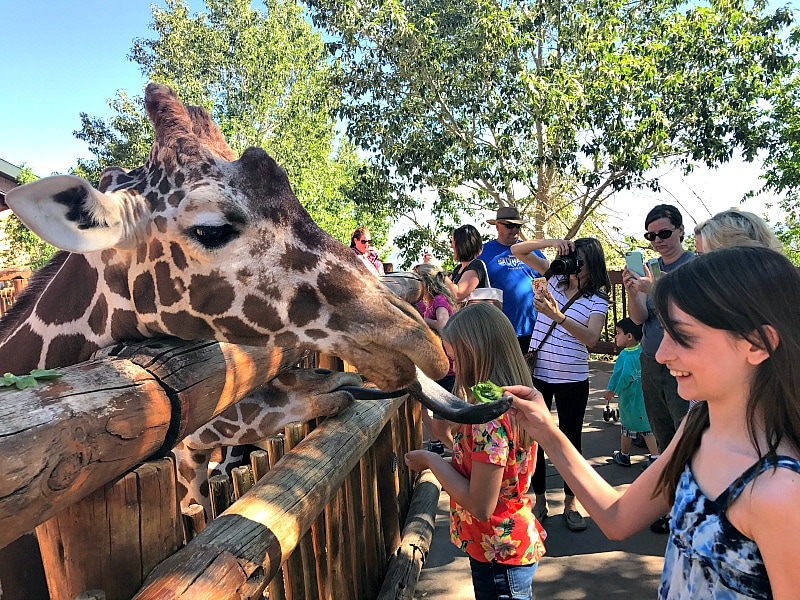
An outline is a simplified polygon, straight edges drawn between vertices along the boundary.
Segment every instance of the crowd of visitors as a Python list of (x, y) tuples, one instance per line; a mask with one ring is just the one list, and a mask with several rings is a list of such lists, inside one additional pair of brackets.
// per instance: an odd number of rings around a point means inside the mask
[[(431, 469), (451, 497), (451, 541), (469, 555), (476, 598), (531, 598), (532, 578), (544, 549), (544, 523), (548, 515), (545, 452), (564, 481), (564, 522), (571, 531), (585, 530), (584, 509), (611, 539), (625, 538), (649, 525), (652, 532), (669, 534), (659, 598), (789, 598), (800, 581), (792, 566), (800, 551), (800, 514), (793, 509), (800, 496), (800, 412), (793, 394), (800, 386), (790, 364), (800, 349), (800, 323), (795, 316), (800, 297), (800, 275), (783, 255), (781, 243), (763, 219), (746, 211), (726, 210), (694, 227), (696, 253), (686, 249), (683, 216), (675, 206), (660, 203), (646, 215), (644, 236), (657, 258), (644, 265), (642, 273), (626, 267), (622, 273), (629, 315), (616, 323), (615, 342), (620, 352), (603, 398), (608, 402), (617, 397), (621, 424), (620, 448), (611, 453), (613, 463), (630, 468), (632, 443), (641, 440), (650, 453), (641, 473), (623, 493), (608, 485), (581, 456), (581, 438), (589, 394), (588, 357), (607, 322), (610, 286), (602, 245), (595, 238), (522, 240), (519, 233), (527, 222), (514, 207), (501, 207), (488, 223), (496, 227), (497, 237), (485, 243), (473, 225), (456, 227), (450, 240), (456, 269), (446, 274), (428, 253), (414, 269), (423, 281), (424, 295), (417, 307), (424, 320), (440, 335), (452, 369), (439, 384), (469, 401), (476, 401), (472, 387), (490, 380), (514, 397), (512, 411), (487, 424), (461, 426), (423, 415), (432, 446), (406, 454), (405, 461), (412, 470)], [(500, 290), (503, 311), (477, 299), (483, 287)], [(361, 228), (353, 234), (354, 251), (370, 233)], [(442, 451), (441, 442), (452, 450), (452, 458)], [(558, 426), (550, 412), (555, 401)], [(771, 292), (778, 281), (781, 294)]]

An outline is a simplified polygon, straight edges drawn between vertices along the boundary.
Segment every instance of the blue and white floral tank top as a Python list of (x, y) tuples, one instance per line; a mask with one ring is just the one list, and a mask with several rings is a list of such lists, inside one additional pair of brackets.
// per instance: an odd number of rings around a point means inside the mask
[(773, 598), (763, 559), (755, 542), (739, 532), (727, 519), (726, 510), (736, 500), (748, 483), (760, 474), (776, 466), (800, 473), (800, 461), (786, 456), (761, 459), (746, 471), (715, 500), (708, 499), (700, 490), (687, 463), (677, 487), (675, 502), (671, 513), (670, 532), (659, 590), (659, 598), (663, 600), (704, 599), (727, 600), (756, 599), (763, 600)]

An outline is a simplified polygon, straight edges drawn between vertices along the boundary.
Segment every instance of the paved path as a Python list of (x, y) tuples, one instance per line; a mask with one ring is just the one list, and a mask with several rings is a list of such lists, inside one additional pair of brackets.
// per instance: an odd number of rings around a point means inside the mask
[[(588, 516), (588, 529), (583, 532), (570, 532), (562, 519), (563, 499), (562, 481), (548, 461), (548, 490), (549, 516), (543, 523), (549, 535), (545, 543), (547, 549), (534, 578), (534, 599), (564, 600), (625, 598), (630, 600), (655, 599), (664, 555), (666, 536), (654, 534), (647, 530), (623, 542), (610, 542)], [(641, 471), (639, 466), (646, 458), (646, 451), (632, 447), (642, 455), (632, 457), (634, 465), (628, 469), (610, 462), (612, 451), (619, 448), (620, 425), (614, 422), (606, 423), (603, 419), (604, 401), (601, 396), (613, 367), (611, 363), (591, 362), (590, 367), (590, 397), (583, 432), (584, 454), (606, 480), (621, 489), (630, 484)], [(436, 528), (428, 559), (421, 573), (414, 598), (418, 600), (474, 600), (468, 560), (449, 540), (448, 494), (442, 492), (436, 519)]]

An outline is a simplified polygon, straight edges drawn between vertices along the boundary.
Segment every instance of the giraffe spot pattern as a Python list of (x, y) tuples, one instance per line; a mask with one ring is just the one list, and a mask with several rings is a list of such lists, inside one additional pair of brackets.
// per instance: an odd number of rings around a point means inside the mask
[[(36, 307), (36, 314), (45, 324), (58, 325), (74, 321), (86, 314), (91, 304), (92, 299), (91, 295), (72, 293), (68, 289), (60, 294), (49, 294), (41, 298)], [(82, 255), (71, 254), (67, 260), (74, 271), (74, 280), (69, 285), (79, 286), (85, 289), (96, 289), (98, 280), (98, 273)]]
[(193, 276), (189, 285), (189, 299), (191, 307), (198, 312), (209, 315), (221, 315), (230, 309), (235, 299), (235, 292), (227, 278), (216, 271), (209, 275), (197, 275)]
[(240, 426), (236, 423), (228, 422), (220, 420), (214, 421), (213, 427), (223, 438), (228, 439), (232, 437), (239, 432)]
[[(6, 345), (10, 348), (25, 348), (25, 354), (33, 356), (40, 356), (43, 348), (43, 341), (42, 337), (32, 331), (31, 327), (27, 323), (16, 331), (7, 341)], [(2, 371), (20, 375), (26, 374), (30, 371), (30, 367), (26, 365), (26, 359), (23, 353), (16, 353), (11, 354), (2, 366)], [(21, 364), (17, 364), (15, 360), (20, 360)]]
[(281, 288), (264, 284), (259, 284), (256, 289), (260, 292), (266, 297), (278, 300), (282, 298)]
[(316, 268), (319, 262), (319, 257), (315, 254), (304, 250), (295, 246), (289, 246), (286, 251), (282, 255), (279, 261), (280, 266), (289, 272), (294, 271), (305, 272), (310, 271)]
[(156, 286), (158, 293), (158, 299), (163, 306), (171, 306), (182, 299), (183, 285), (180, 279), (172, 279), (170, 265), (165, 261), (158, 261), (153, 268), (155, 275)]
[(160, 182), (158, 188), (160, 193), (165, 196), (169, 193), (171, 189), (171, 185), (167, 177), (164, 177)]
[(339, 271), (329, 268), (318, 275), (317, 288), (327, 303), (334, 306), (339, 306), (350, 301), (351, 291), (351, 287), (347, 279), (341, 275)]
[(178, 190), (171, 193), (168, 199), (168, 204), (173, 207), (177, 207), (181, 202), (185, 196), (185, 192)]
[(92, 331), (97, 335), (101, 335), (105, 330), (109, 312), (108, 303), (104, 294), (99, 294), (97, 299), (88, 319), (88, 324)]
[(159, 259), (164, 255), (164, 251), (162, 243), (157, 239), (153, 239), (150, 244), (149, 253), (149, 261), (153, 262)]
[(133, 284), (133, 300), (136, 310), (141, 314), (151, 314), (156, 312), (156, 308), (155, 285), (152, 276), (149, 272), (145, 272), (136, 277)]
[(283, 323), (276, 309), (257, 296), (247, 295), (244, 300), (242, 308), (244, 316), (250, 321), (254, 323), (258, 326), (273, 332), (279, 331), (283, 327)]
[(256, 418), (261, 413), (262, 407), (256, 404), (242, 401), (238, 405), (242, 420), (244, 424), (249, 425), (253, 423)]
[(186, 269), (188, 265), (186, 257), (180, 245), (174, 242), (170, 242), (170, 253), (172, 258), (172, 262), (175, 267), (182, 271)]
[(200, 433), (198, 437), (203, 444), (211, 444), (220, 440), (220, 437), (210, 428), (205, 427)]
[(290, 331), (285, 331), (276, 335), (275, 342), (278, 347), (293, 347), (299, 345), (299, 337), (294, 332)]
[(240, 318), (236, 316), (229, 316), (213, 319), (213, 326), (225, 334), (227, 339), (233, 343), (247, 343), (247, 341), (257, 337), (261, 338), (265, 337), (263, 333), (247, 324)]
[(195, 316), (185, 311), (174, 313), (166, 312), (162, 314), (162, 323), (167, 329), (166, 333), (172, 334), (183, 339), (215, 339), (216, 331), (203, 319)]
[(110, 328), (111, 336), (115, 339), (140, 339), (142, 336), (138, 332), (137, 326), (138, 320), (136, 313), (131, 310), (115, 309), (112, 314)]
[(303, 283), (298, 286), (293, 297), (290, 302), (288, 313), (289, 320), (293, 324), (301, 327), (306, 325), (320, 316), (321, 304), (316, 292), (311, 285), (307, 283)]
[(96, 343), (89, 342), (83, 334), (61, 334), (54, 337), (49, 344), (46, 355), (44, 368), (48, 369), (58, 367), (63, 365), (63, 356), (74, 356), (89, 355), (96, 351), (100, 348)]
[(153, 222), (156, 228), (159, 232), (163, 234), (167, 232), (168, 224), (167, 219), (162, 216), (157, 216), (153, 218)]
[(315, 340), (319, 340), (327, 338), (329, 335), (327, 331), (320, 329), (312, 328), (306, 330), (304, 332), (310, 339)]
[(118, 295), (127, 300), (131, 298), (130, 290), (127, 284), (127, 278), (128, 266), (123, 264), (116, 265), (107, 265), (104, 271), (104, 277), (106, 284), (111, 292)]

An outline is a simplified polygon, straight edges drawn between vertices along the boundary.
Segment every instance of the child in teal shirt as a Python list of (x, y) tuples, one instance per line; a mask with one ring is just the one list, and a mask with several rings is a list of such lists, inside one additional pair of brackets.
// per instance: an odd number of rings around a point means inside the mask
[(632, 441), (641, 435), (645, 442), (650, 453), (649, 463), (657, 458), (659, 451), (647, 417), (641, 383), (641, 368), (640, 364), (642, 327), (626, 317), (616, 323), (615, 343), (621, 350), (615, 363), (614, 369), (603, 397), (607, 402), (612, 400), (616, 392), (622, 428), (621, 439), (621, 448), (613, 453), (613, 461), (623, 466), (631, 466), (630, 449)]

